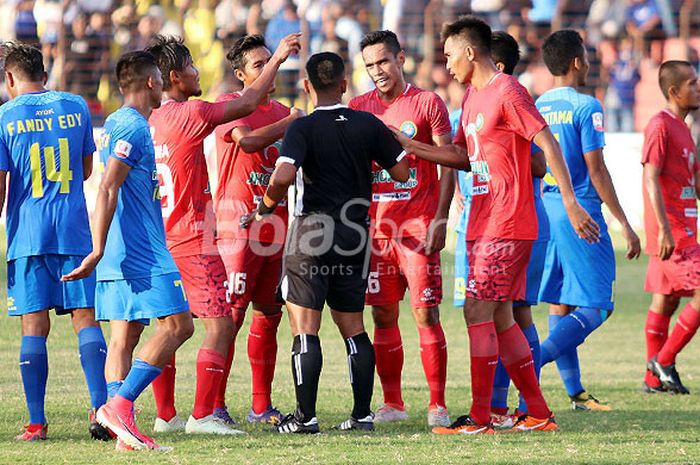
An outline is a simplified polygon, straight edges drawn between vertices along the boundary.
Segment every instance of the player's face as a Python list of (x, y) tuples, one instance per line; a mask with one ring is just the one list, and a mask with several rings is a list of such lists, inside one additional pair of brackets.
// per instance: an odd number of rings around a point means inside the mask
[(149, 95), (150, 97), (152, 108), (159, 108), (161, 104), (162, 93), (163, 89), (163, 82), (161, 73), (158, 68), (154, 68), (151, 72), (148, 82)]
[(463, 40), (456, 36), (451, 36), (445, 41), (444, 48), (444, 53), (447, 59), (446, 67), (450, 74), (461, 84), (467, 84), (471, 81), (471, 77), (473, 73), (473, 66), (467, 56), (467, 49), (468, 45)]
[(403, 81), (402, 68), (405, 61), (405, 53), (402, 51), (395, 55), (385, 44), (380, 43), (368, 46), (362, 50), (362, 54), (366, 69), (370, 77), (379, 91), (384, 94), (392, 93), (397, 86), (403, 86)]
[(183, 71), (179, 72), (179, 76), (183, 87), (183, 89), (188, 96), (202, 96), (202, 91), (200, 85), (198, 69), (194, 66), (191, 58), (189, 58)]
[[(245, 87), (250, 85), (259, 77), (263, 70), (265, 65), (269, 62), (272, 56), (271, 52), (265, 47), (259, 47), (246, 52), (246, 60), (243, 70), (237, 70), (237, 77), (243, 82)], [(269, 91), (270, 94), (274, 93), (275, 89), (274, 82)]]
[(687, 68), (688, 79), (683, 82), (679, 88), (679, 106), (687, 110), (692, 111), (696, 110), (700, 108), (700, 85), (696, 71), (691, 68)]

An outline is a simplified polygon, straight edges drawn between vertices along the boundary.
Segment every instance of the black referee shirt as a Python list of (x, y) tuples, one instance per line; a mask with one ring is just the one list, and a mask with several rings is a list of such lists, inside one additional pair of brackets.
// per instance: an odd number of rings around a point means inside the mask
[(295, 187), (296, 196), (295, 217), (315, 213), (324, 213), (336, 219), (347, 219), (354, 222), (365, 223), (368, 217), (368, 209), (371, 198), (372, 161), (376, 161), (383, 169), (390, 169), (402, 159), (405, 153), (388, 128), (377, 118), (369, 113), (350, 109), (346, 106), (338, 104), (333, 106), (317, 107), (312, 114), (295, 120), (286, 131), (277, 163), (292, 163), (298, 168)]

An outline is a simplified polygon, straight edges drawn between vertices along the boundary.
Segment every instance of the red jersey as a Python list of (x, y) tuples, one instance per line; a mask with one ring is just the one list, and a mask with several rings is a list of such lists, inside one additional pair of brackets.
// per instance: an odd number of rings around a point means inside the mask
[[(377, 164), (373, 163), (372, 184), (372, 202), (370, 208), (370, 217), (374, 220), (373, 237), (378, 238), (414, 237), (423, 239), (426, 235), (428, 226), (435, 215), (439, 198), (439, 191), (437, 165), (433, 163), (419, 158), (409, 153), (406, 157), (408, 161), (410, 177), (405, 183), (396, 182)], [(349, 108), (372, 113), (388, 126), (396, 127), (413, 139), (429, 144), (433, 144), (433, 137), (451, 133), (449, 114), (445, 104), (437, 94), (408, 84), (403, 93), (390, 103), (384, 102), (376, 89), (353, 99), (349, 103)]]
[[(249, 229), (239, 228), (239, 221), (241, 216), (252, 211), (262, 199), (269, 184), (270, 178), (273, 173), (281, 144), (281, 140), (255, 153), (244, 152), (231, 138), (231, 131), (237, 127), (246, 127), (253, 130), (278, 122), (290, 114), (290, 109), (277, 101), (271, 99), (269, 104), (260, 106), (251, 114), (238, 120), (219, 126), (216, 130), (216, 143), (219, 180), (215, 198), (218, 237), (227, 239), (246, 238), (265, 243), (284, 243), (286, 235), (288, 213), (285, 200), (276, 208), (272, 217), (260, 222), (254, 222)], [(240, 97), (240, 93), (220, 95), (219, 100), (229, 100)]]
[(156, 156), (156, 164), (160, 186), (161, 202), (168, 248), (174, 257), (216, 253), (215, 237), (215, 225), (206, 160), (204, 154), (204, 139), (215, 130), (215, 126), (224, 117), (225, 105), (196, 100), (178, 102), (170, 100), (165, 102), (151, 113), (149, 120)]
[[(676, 249), (680, 250), (697, 243), (697, 227), (698, 215), (695, 186), (695, 177), (700, 168), (695, 151), (695, 146), (688, 126), (678, 116), (667, 110), (663, 110), (651, 118), (645, 130), (645, 137), (642, 156), (642, 164), (650, 163), (661, 170), (659, 178), (662, 196)], [(659, 229), (655, 214), (652, 209), (645, 183), (643, 183), (645, 230), (647, 239), (645, 251), (652, 256), (658, 254), (658, 235)]]
[(466, 240), (472, 241), (482, 237), (517, 240), (536, 240), (538, 231), (531, 172), (531, 140), (547, 125), (526, 90), (514, 77), (498, 72), (482, 90), (471, 88), (465, 98), (460, 123), (453, 142), (467, 148), (473, 176), (472, 200)]

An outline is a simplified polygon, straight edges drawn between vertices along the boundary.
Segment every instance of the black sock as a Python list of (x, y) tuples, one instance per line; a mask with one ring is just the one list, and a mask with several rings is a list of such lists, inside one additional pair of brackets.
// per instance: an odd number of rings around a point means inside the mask
[(297, 408), (295, 414), (300, 421), (307, 422), (316, 416), (316, 406), (318, 387), (322, 364), (322, 354), (319, 336), (301, 334), (294, 337), (292, 349), (292, 369), (295, 386), (297, 404)]
[(373, 346), (366, 332), (354, 336), (346, 339), (345, 343), (348, 356), (349, 373), (352, 386), (354, 401), (354, 405), (352, 413), (352, 417), (356, 419), (363, 419), (371, 413), (370, 407), (373, 391), (375, 363), (375, 355)]

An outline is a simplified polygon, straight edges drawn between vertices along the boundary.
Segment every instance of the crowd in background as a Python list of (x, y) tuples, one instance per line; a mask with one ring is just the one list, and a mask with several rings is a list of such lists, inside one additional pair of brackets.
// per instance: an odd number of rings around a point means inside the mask
[(364, 70), (358, 44), (365, 33), (379, 28), (393, 30), (398, 34), (407, 55), (405, 69), (408, 79), (417, 85), (440, 93), (451, 108), (459, 107), (461, 94), (445, 69), (439, 33), (443, 23), (465, 13), (482, 16), (495, 29), (506, 30), (519, 41), (523, 57), (515, 73), (535, 98), (551, 86), (552, 81), (540, 56), (540, 44), (550, 31), (562, 28), (578, 29), (588, 43), (591, 68), (586, 91), (603, 101), (607, 114), (607, 127), (609, 132), (641, 130), (654, 110), (644, 82), (660, 97), (656, 83), (657, 66), (666, 58), (687, 59), (700, 69), (700, 0), (307, 0), (125, 0), (0, 0), (0, 40), (14, 39), (39, 44), (43, 50), (49, 75), (49, 87), (79, 94), (87, 99), (96, 125), (121, 104), (113, 73), (114, 64), (121, 53), (143, 48), (156, 33), (183, 36), (199, 69), (205, 97), (212, 98), (240, 87), (225, 59), (226, 52), (235, 39), (245, 34), (263, 33), (272, 50), (288, 32), (303, 31), (305, 39), (304, 51), (298, 59), (288, 61), (279, 74), (276, 97), (287, 104), (305, 105), (300, 85), (300, 65), (309, 54), (324, 50), (337, 52), (346, 59), (350, 81), (349, 97), (368, 90), (372, 85)]

